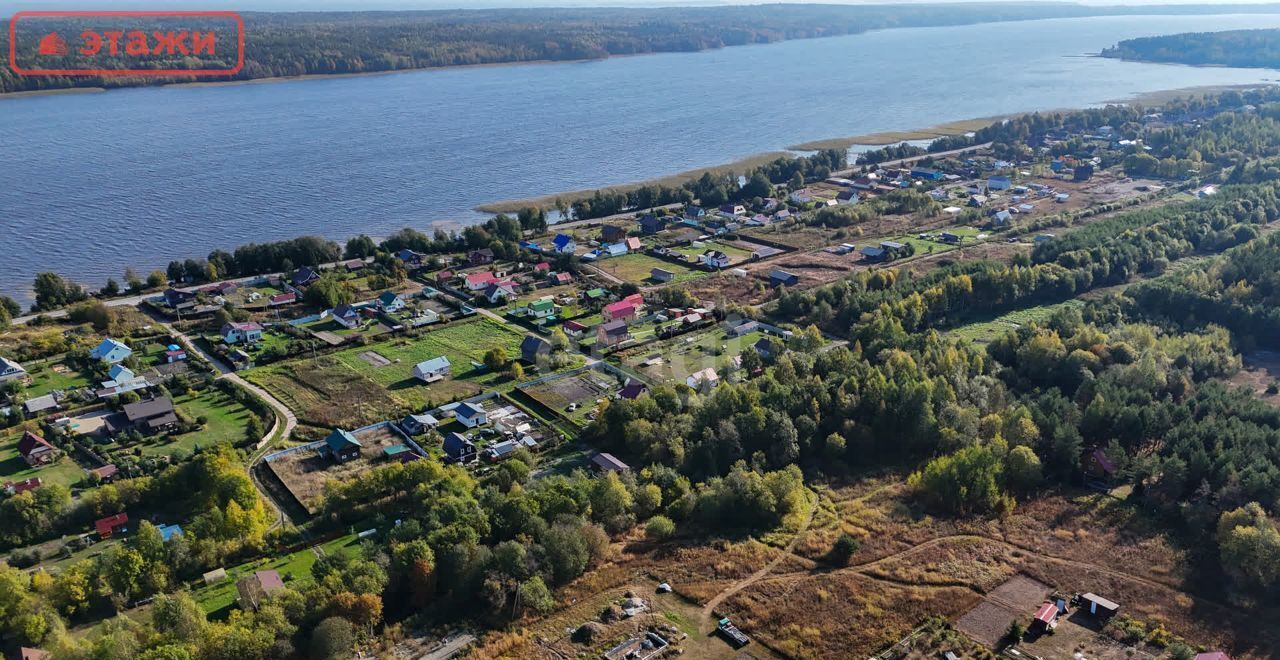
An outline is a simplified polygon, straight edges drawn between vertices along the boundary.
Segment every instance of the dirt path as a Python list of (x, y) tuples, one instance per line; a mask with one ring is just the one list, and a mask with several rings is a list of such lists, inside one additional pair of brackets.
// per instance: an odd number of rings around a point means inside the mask
[(709, 627), (703, 631), (709, 633), (715, 629), (714, 609), (727, 598), (765, 577), (778, 565), (785, 560), (796, 556), (794, 550), (800, 539), (808, 529), (815, 515), (819, 502), (816, 494), (812, 494), (812, 501), (805, 519), (790, 541), (778, 556), (756, 572), (731, 585), (707, 602), (701, 612), (704, 628)]
[(217, 357), (202, 349), (191, 337), (179, 331), (166, 321), (152, 317), (183, 345), (187, 351), (198, 354), (219, 373), (217, 379), (223, 379), (233, 382), (265, 402), (276, 412), (275, 421), (256, 445), (256, 449), (245, 468), (251, 481), (275, 515), (275, 520), (268, 529), (274, 529), (283, 525), (286, 517), (285, 510), (273, 497), (270, 491), (260, 481), (254, 469), (269, 450), (272, 438), (289, 439), (297, 425), (297, 418), (289, 408), (265, 390), (245, 380)]

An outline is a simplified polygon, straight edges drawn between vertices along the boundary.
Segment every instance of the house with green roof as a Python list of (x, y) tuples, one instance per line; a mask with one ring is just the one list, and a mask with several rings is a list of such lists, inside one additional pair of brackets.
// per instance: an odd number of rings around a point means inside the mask
[(397, 444), (383, 448), (383, 454), (386, 459), (403, 462), (414, 460), (417, 456), (406, 444)]
[(530, 303), (527, 308), (527, 315), (536, 319), (542, 319), (551, 317), (555, 315), (557, 311), (556, 306), (553, 300), (549, 298), (546, 298)]
[(338, 463), (345, 463), (360, 457), (362, 444), (351, 432), (341, 429), (336, 429), (325, 439), (322, 453)]

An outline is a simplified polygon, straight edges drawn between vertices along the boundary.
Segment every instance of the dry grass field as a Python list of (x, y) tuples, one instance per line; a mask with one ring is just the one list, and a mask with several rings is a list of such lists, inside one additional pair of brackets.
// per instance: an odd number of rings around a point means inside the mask
[(268, 462), (268, 467), (285, 485), (293, 496), (309, 513), (314, 514), (319, 508), (323, 497), (325, 484), (331, 480), (342, 482), (355, 480), (364, 472), (386, 462), (382, 452), (384, 448), (404, 442), (401, 437), (389, 429), (384, 427), (357, 433), (356, 437), (362, 444), (361, 457), (341, 465), (312, 451), (299, 451)]
[[(656, 545), (638, 544), (618, 558), (616, 564), (670, 582), (679, 594), (704, 605), (704, 627), (716, 616), (729, 616), (756, 642), (787, 658), (863, 658), (901, 640), (932, 616), (945, 618), (977, 639), (961, 657), (986, 657), (976, 642), (991, 644), (1002, 636), (1014, 616), (1028, 621), (1036, 606), (1053, 589), (1066, 593), (1096, 592), (1121, 603), (1126, 613), (1153, 626), (1160, 624), (1195, 645), (1235, 648), (1240, 657), (1264, 657), (1277, 643), (1272, 632), (1259, 631), (1254, 616), (1208, 597), (1188, 592), (1190, 553), (1160, 533), (1158, 524), (1127, 503), (1093, 492), (1026, 499), (1009, 517), (955, 521), (932, 517), (916, 509), (907, 498), (901, 475), (886, 475), (820, 489), (811, 523), (795, 538), (785, 531), (759, 541), (682, 541)], [(845, 564), (830, 558), (832, 543), (843, 532), (861, 540), (861, 546)], [(1112, 654), (1115, 642), (1081, 638), (1071, 643)], [(934, 630), (928, 648), (955, 645), (954, 638)], [(930, 657), (914, 645), (898, 657)], [(1143, 649), (1129, 649), (1142, 658)]]

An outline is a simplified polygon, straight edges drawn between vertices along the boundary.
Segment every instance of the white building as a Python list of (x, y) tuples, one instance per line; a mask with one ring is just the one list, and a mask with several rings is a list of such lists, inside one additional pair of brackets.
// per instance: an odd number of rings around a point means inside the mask
[(451, 365), (447, 357), (441, 356), (420, 363), (415, 366), (413, 370), (414, 377), (428, 383), (440, 380), (450, 375)]

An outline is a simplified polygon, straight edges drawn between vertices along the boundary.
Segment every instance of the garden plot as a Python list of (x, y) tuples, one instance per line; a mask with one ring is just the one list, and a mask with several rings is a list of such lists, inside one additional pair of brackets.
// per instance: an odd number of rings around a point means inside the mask
[(523, 393), (552, 410), (569, 414), (568, 407), (577, 403), (577, 409), (583, 411), (593, 409), (597, 400), (611, 395), (619, 387), (616, 378), (596, 371), (588, 371), (520, 388)]
[(387, 425), (352, 432), (362, 446), (359, 458), (339, 465), (313, 449), (297, 451), (269, 460), (268, 466), (309, 514), (314, 515), (321, 507), (325, 484), (331, 480), (347, 482), (357, 479), (361, 474), (386, 462), (382, 451), (387, 447), (403, 443), (404, 439)]

